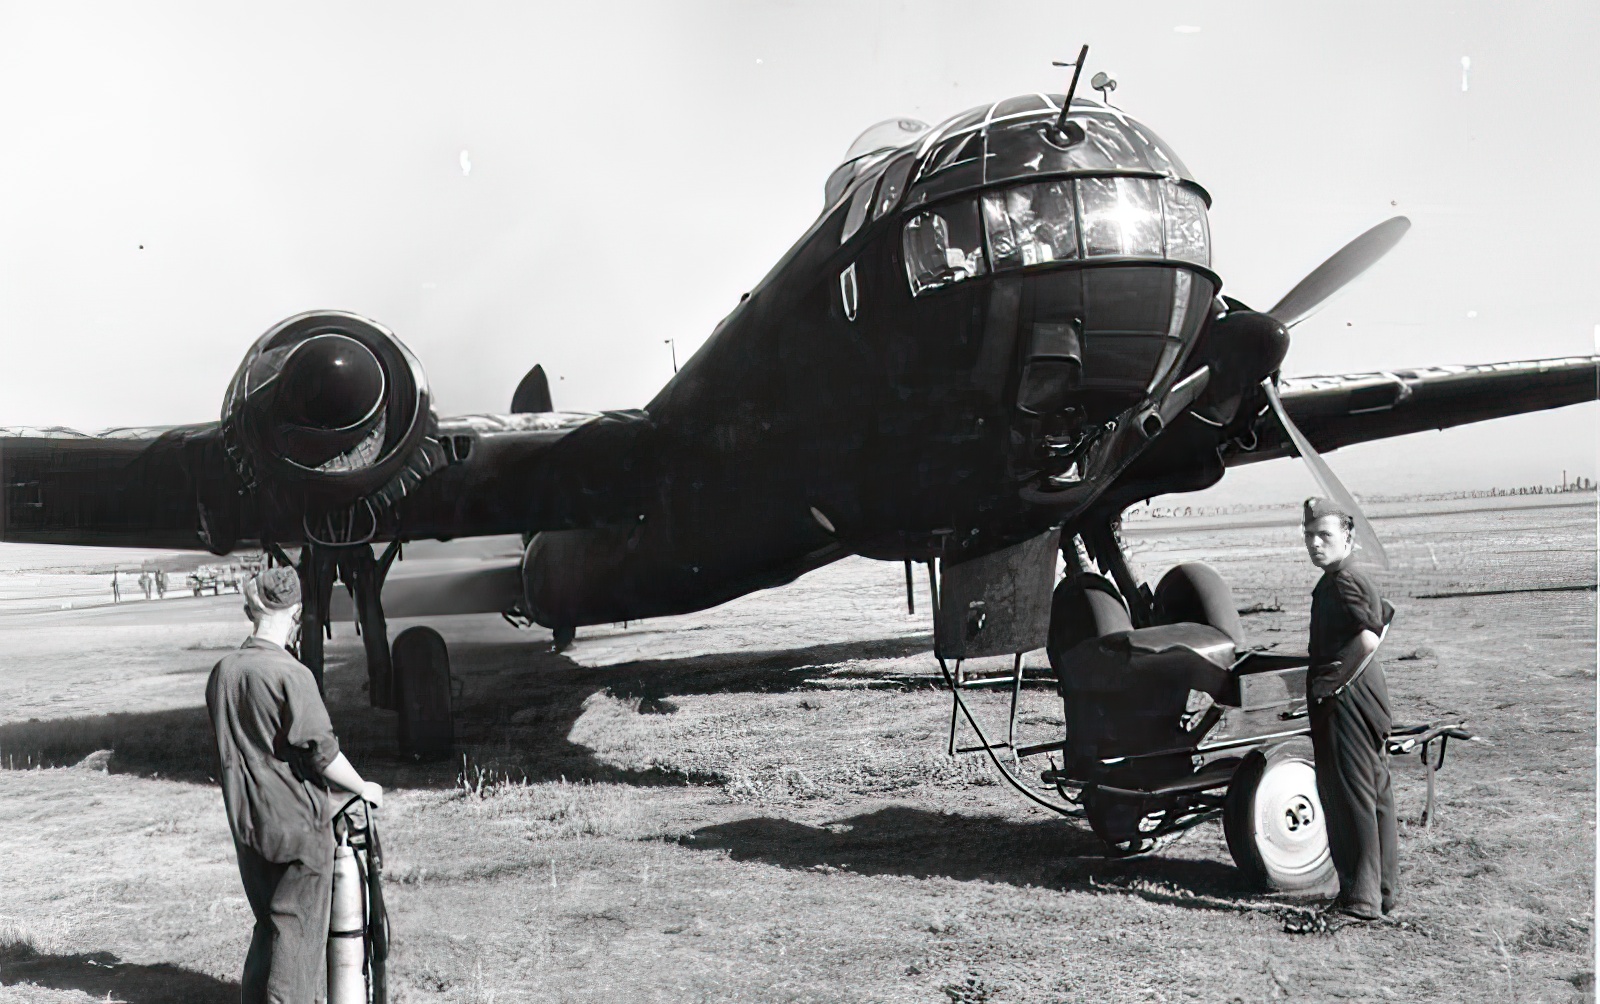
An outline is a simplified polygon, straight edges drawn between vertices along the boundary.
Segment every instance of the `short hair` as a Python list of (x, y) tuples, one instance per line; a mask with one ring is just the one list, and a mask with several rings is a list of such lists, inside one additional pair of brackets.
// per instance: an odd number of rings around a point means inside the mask
[(242, 589), (248, 607), (254, 612), (276, 612), (290, 609), (301, 603), (301, 587), (298, 574), (292, 569), (283, 567), (267, 568), (246, 580)]
[(1319, 519), (1332, 516), (1338, 517), (1342, 527), (1347, 533), (1353, 534), (1355, 523), (1354, 517), (1335, 501), (1319, 497), (1309, 497), (1303, 504), (1303, 515), (1302, 524), (1307, 527)]

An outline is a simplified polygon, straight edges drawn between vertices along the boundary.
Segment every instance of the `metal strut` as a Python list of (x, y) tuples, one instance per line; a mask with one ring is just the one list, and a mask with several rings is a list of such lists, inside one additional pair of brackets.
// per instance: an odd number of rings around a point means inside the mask
[(1010, 747), (1009, 743), (1002, 746), (990, 743), (976, 719), (966, 705), (943, 657), (936, 653), (936, 657), (947, 685), (951, 690), (953, 699), (952, 718), (958, 709), (979, 738), (979, 745), (960, 752), (983, 750), (1006, 782), (1026, 798), (1045, 809), (1066, 817), (1079, 817), (1083, 813), (1075, 805), (1060, 806), (1028, 789), (996, 755), (996, 749)]
[[(997, 756), (996, 749), (1011, 749), (1014, 761), (1021, 762), (1014, 744), (1014, 735), (1017, 705), (1021, 685), (1022, 653), (1016, 654), (1012, 674), (1012, 701), (1007, 743), (992, 744), (961, 696), (961, 686), (951, 672), (939, 645), (937, 629), (934, 633), (934, 654), (944, 679), (952, 694), (951, 722), (948, 749), (951, 756), (968, 752), (984, 751), (1005, 781), (1026, 798), (1051, 812), (1070, 817), (1079, 817), (1083, 814), (1078, 807), (1057, 805), (1029, 790)], [(959, 749), (954, 745), (959, 714), (964, 716), (979, 740), (979, 745)], [(928, 576), (936, 623), (939, 609), (939, 585), (934, 563), (931, 559), (928, 563)], [(1029, 747), (1029, 753), (1044, 752), (1045, 749)], [(1049, 749), (1057, 748), (1057, 744), (1044, 744)]]

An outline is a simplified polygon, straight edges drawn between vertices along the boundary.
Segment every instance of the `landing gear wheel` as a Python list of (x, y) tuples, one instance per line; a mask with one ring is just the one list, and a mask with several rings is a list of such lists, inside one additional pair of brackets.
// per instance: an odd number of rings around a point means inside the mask
[(559, 653), (570, 647), (575, 640), (576, 630), (575, 626), (567, 625), (559, 625), (552, 629), (552, 651)]
[(1264, 751), (1252, 751), (1236, 771), (1228, 789), (1223, 817), (1225, 837), (1232, 857), (1248, 882), (1267, 889), (1289, 891), (1315, 888), (1329, 881), (1334, 873), (1323, 810), (1318, 797), (1314, 769), (1308, 750), (1298, 745), (1281, 744)]
[(453, 742), (452, 691), (448, 652), (442, 636), (431, 628), (419, 626), (407, 629), (396, 638), (393, 647), (393, 674), (395, 707), (399, 714), (398, 733), (400, 755), (414, 760), (437, 759), (450, 755)]

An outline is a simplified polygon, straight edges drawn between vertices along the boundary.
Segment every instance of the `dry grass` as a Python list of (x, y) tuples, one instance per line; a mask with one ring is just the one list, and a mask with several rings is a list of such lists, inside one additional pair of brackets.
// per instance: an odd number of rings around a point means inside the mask
[[(1388, 682), (1402, 720), (1461, 714), (1497, 745), (1450, 749), (1435, 826), (1421, 828), (1422, 784), (1412, 761), (1397, 764), (1406, 928), (1348, 929), (1327, 936), (1288, 936), (1273, 911), (1282, 904), (1241, 888), (1214, 823), (1157, 855), (1109, 861), (1081, 825), (1042, 818), (996, 784), (981, 761), (942, 757), (948, 704), (926, 685), (935, 667), (914, 641), (860, 642), (876, 624), (906, 625), (897, 567), (854, 564), (788, 589), (649, 631), (698, 653), (640, 663), (613, 658), (634, 635), (596, 631), (593, 667), (538, 655), (487, 619), (443, 624), (466, 689), (459, 721), (467, 763), (407, 764), (390, 754), (390, 716), (365, 708), (353, 638), (336, 639), (329, 694), (342, 737), (358, 767), (392, 787), (382, 818), (393, 923), (395, 1001), (1130, 1001), (1413, 1000), (1558, 1002), (1593, 999), (1594, 594), (1566, 593), (1424, 601), (1407, 599), (1401, 562), (1399, 604)], [(248, 923), (215, 787), (180, 780), (205, 769), (205, 723), (194, 710), (84, 685), (76, 700), (124, 713), (0, 724), (6, 752), (85, 767), (0, 771), (0, 937), (56, 963), (55, 989), (3, 990), (24, 1000), (79, 1001), (59, 986), (95, 969), (60, 961), (106, 951), (135, 967), (177, 966), (222, 1001), (242, 959)], [(1247, 621), (1253, 639), (1298, 642), (1310, 578), (1259, 531), (1221, 531), (1141, 551), (1147, 569), (1212, 551), (1246, 583), (1239, 602), (1283, 600)], [(1486, 556), (1449, 549), (1463, 527), (1446, 523), (1430, 542), (1440, 565), (1470, 580)], [(1030, 731), (1059, 727), (1048, 690), (1030, 687), (1023, 722)], [(55, 667), (0, 653), (0, 690)], [(123, 641), (111, 631), (73, 660), (110, 662)], [(1399, 558), (1429, 553), (1417, 540), (1387, 533)], [(839, 615), (835, 597), (856, 581), (854, 622)], [(767, 633), (758, 652), (741, 651), (760, 623), (792, 626)], [(1566, 542), (1593, 555), (1593, 522)], [(1002, 698), (982, 695), (977, 710), (998, 722)], [(826, 620), (845, 640), (815, 641), (815, 626)], [(198, 625), (186, 645), (216, 634)]]

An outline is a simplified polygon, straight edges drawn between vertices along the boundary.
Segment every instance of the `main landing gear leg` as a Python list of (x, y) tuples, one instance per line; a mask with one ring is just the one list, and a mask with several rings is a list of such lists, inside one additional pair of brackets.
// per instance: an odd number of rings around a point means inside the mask
[[(1120, 540), (1120, 514), (1102, 513), (1091, 514), (1087, 527), (1080, 532), (1090, 558), (1111, 575), (1128, 606), (1128, 610), (1135, 627), (1149, 626), (1152, 622), (1152, 593), (1149, 586), (1139, 580), (1131, 568)], [(1063, 547), (1067, 547), (1067, 539), (1063, 540)]]
[(340, 577), (351, 587), (358, 625), (363, 641), (369, 679), (369, 702), (374, 707), (391, 709), (395, 707), (392, 658), (381, 594), (386, 576), (398, 552), (398, 542), (391, 542), (381, 556), (375, 559), (371, 545), (358, 545), (340, 553), (338, 564)]
[(310, 669), (320, 692), (325, 693), (323, 676), (324, 664), (324, 642), (331, 630), (328, 614), (336, 565), (336, 556), (326, 548), (308, 544), (302, 550), (298, 571), (302, 589), (301, 635), (299, 646), (299, 660)]

